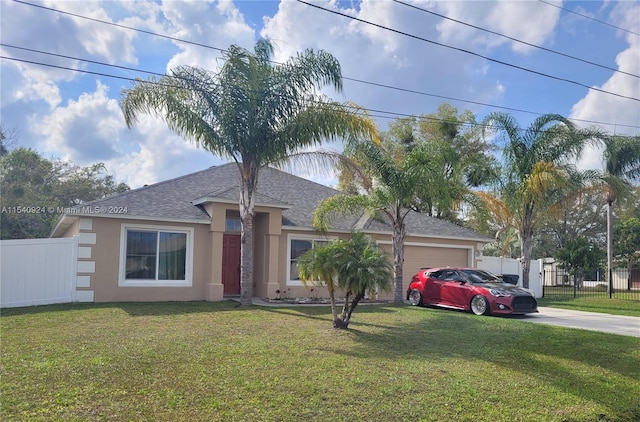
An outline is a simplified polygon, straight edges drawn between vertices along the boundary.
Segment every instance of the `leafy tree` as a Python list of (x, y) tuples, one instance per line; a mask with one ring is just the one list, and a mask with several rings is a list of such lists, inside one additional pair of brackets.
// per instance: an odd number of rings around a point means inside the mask
[[(233, 44), (224, 54), (224, 63), (219, 72), (213, 73), (200, 68), (186, 66), (173, 69), (171, 75), (135, 82), (133, 87), (122, 91), (121, 107), (128, 127), (135, 125), (139, 113), (151, 113), (165, 120), (170, 129), (216, 155), (231, 159), (237, 164), (240, 176), (241, 260), (241, 304), (252, 305), (255, 194), (261, 168), (268, 165), (279, 165), (303, 148), (318, 145), (325, 139), (343, 139), (348, 142), (357, 137), (367, 137), (377, 140), (376, 128), (371, 120), (363, 116), (356, 106), (337, 103), (315, 93), (327, 84), (339, 91), (343, 88), (339, 62), (327, 52), (307, 50), (281, 65), (276, 65), (270, 60), (274, 49), (268, 40), (257, 41), (253, 53)], [(323, 158), (336, 158), (335, 154), (323, 154)]]
[[(398, 162), (403, 160), (417, 147), (423, 148), (424, 153), (433, 155), (436, 159), (431, 162), (434, 167), (434, 175), (439, 175), (439, 183), (448, 188), (435, 190), (423, 196), (421, 200), (421, 212), (437, 218), (445, 219), (460, 224), (459, 214), (466, 201), (473, 199), (468, 196), (469, 189), (485, 185), (494, 180), (498, 172), (497, 162), (491, 153), (494, 148), (482, 138), (482, 133), (473, 113), (467, 110), (461, 113), (454, 106), (444, 103), (439, 106), (437, 113), (398, 119), (391, 123), (387, 131), (381, 134), (381, 141), (387, 154)], [(339, 190), (351, 194), (370, 190), (373, 180), (359, 180), (351, 171), (341, 172)], [(357, 185), (364, 182), (363, 186)]]
[(557, 207), (557, 212), (547, 214), (542, 220), (538, 234), (534, 240), (532, 257), (548, 257), (553, 256), (553, 251), (561, 247), (568, 241), (580, 237), (584, 237), (604, 248), (606, 242), (605, 235), (606, 229), (605, 206), (601, 200), (601, 193), (590, 189), (585, 189), (573, 197), (569, 197)]
[(632, 189), (631, 195), (625, 198), (619, 198), (619, 202), (618, 207), (616, 214), (621, 219), (633, 217), (640, 218), (640, 183), (638, 183)]
[(582, 175), (578, 173), (571, 161), (579, 155), (586, 143), (600, 134), (596, 131), (578, 129), (568, 119), (556, 114), (546, 114), (535, 119), (528, 128), (522, 129), (512, 117), (504, 113), (493, 113), (485, 119), (485, 124), (495, 126), (506, 138), (503, 154), (504, 167), (495, 193), (487, 192), (477, 192), (482, 204), (501, 228), (512, 227), (518, 230), (523, 261), (523, 287), (529, 287), (529, 272), (534, 236), (539, 229), (545, 216), (551, 213), (557, 213), (562, 203), (582, 189)]
[(23, 148), (15, 148), (0, 158), (0, 184), (2, 188), (0, 199), (1, 216), (0, 235), (1, 239), (36, 238), (49, 236), (59, 216), (61, 209), (116, 193), (130, 189), (125, 183), (116, 183), (113, 176), (104, 174), (105, 166), (101, 163), (85, 167), (61, 160), (47, 160), (34, 150)]
[(394, 303), (399, 304), (404, 303), (403, 280), (404, 242), (406, 231), (404, 220), (410, 211), (420, 212), (455, 222), (460, 204), (469, 199), (469, 188), (478, 186), (490, 180), (496, 173), (494, 159), (487, 154), (489, 146), (471, 130), (463, 130), (465, 125), (476, 120), (469, 111), (459, 116), (456, 108), (442, 104), (437, 114), (396, 120), (381, 137), (381, 145), (359, 144), (345, 150), (345, 154), (354, 160), (363, 171), (359, 174), (349, 171), (341, 171), (340, 188), (346, 194), (330, 198), (322, 203), (316, 211), (314, 226), (324, 231), (335, 216), (343, 214), (357, 214), (364, 210), (374, 217), (387, 219), (392, 228), (392, 251), (394, 259)]
[(613, 234), (617, 240), (614, 246), (613, 253), (616, 260), (621, 264), (626, 266), (630, 274), (632, 268), (640, 265), (640, 218), (631, 217), (626, 219), (617, 221), (614, 226)]
[[(330, 295), (334, 328), (347, 329), (352, 315), (360, 301), (365, 298), (367, 291), (386, 290), (390, 287), (392, 275), (390, 263), (384, 250), (374, 243), (361, 232), (353, 232), (349, 240), (335, 240), (324, 246), (320, 246), (310, 250), (301, 256), (298, 262), (300, 278), (306, 282), (312, 281), (326, 285)], [(335, 291), (337, 287), (345, 292), (344, 305), (340, 316), (338, 318), (335, 302)]]
[(478, 187), (494, 181), (498, 174), (499, 165), (493, 154), (495, 146), (487, 142), (482, 133), (482, 125), (478, 124), (475, 116), (469, 109), (459, 113), (457, 108), (445, 103), (441, 103), (436, 113), (421, 116), (418, 122), (419, 137), (422, 143), (443, 142), (451, 147), (455, 154), (448, 157), (449, 166), (455, 167), (459, 164), (462, 168), (461, 174), (464, 184), (468, 187)]
[(597, 271), (605, 257), (605, 253), (593, 242), (583, 237), (580, 237), (567, 241), (563, 247), (558, 250), (555, 257), (561, 262), (561, 267), (567, 270), (574, 277), (574, 286), (581, 287), (584, 277), (588, 272)]
[(488, 256), (493, 256), (513, 258), (517, 258), (521, 256), (519, 246), (519, 232), (512, 227), (507, 227), (506, 229), (497, 231), (495, 236), (496, 240), (493, 242), (486, 244), (483, 249), (483, 255)]
[(627, 198), (633, 195), (633, 181), (640, 181), (640, 136), (631, 137), (621, 136), (611, 136), (604, 139), (604, 171), (601, 177), (601, 182), (599, 185), (604, 192), (605, 200), (607, 207), (607, 273), (610, 274), (612, 267), (612, 262), (614, 253), (613, 236), (614, 221), (613, 204), (617, 198)]

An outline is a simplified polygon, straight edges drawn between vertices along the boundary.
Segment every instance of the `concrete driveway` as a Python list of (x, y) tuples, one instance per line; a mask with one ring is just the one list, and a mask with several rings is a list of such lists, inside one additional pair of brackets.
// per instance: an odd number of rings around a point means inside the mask
[(538, 307), (539, 313), (535, 314), (529, 314), (521, 318), (522, 321), (545, 324), (603, 332), (629, 336), (640, 337), (640, 317), (622, 316), (599, 313), (568, 310), (564, 309), (543, 307)]

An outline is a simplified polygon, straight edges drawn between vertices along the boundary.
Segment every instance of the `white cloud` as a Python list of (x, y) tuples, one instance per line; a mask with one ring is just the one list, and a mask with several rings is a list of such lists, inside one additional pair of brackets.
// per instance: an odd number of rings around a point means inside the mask
[[(223, 49), (227, 48), (233, 43), (249, 49), (253, 47), (255, 34), (253, 29), (245, 23), (243, 16), (231, 1), (223, 1), (216, 3), (212, 1), (191, 0), (193, 1), (163, 1), (162, 6), (162, 12), (171, 25), (171, 36), (193, 42)], [(181, 65), (198, 66), (211, 70), (217, 69), (220, 64), (218, 60), (222, 53), (212, 49), (208, 50), (200, 46), (176, 42), (180, 52), (170, 59), (167, 65), (167, 71)]]
[[(470, 1), (434, 2), (436, 10), (450, 18), (496, 32), (535, 45), (542, 45), (552, 38), (554, 29), (560, 14), (560, 9), (539, 2), (525, 1), (475, 2)], [(461, 47), (472, 45), (490, 48), (509, 43), (513, 51), (520, 53), (526, 53), (533, 50), (533, 47), (457, 23), (451, 20), (441, 18), (441, 22), (437, 25), (442, 41), (454, 43)]]
[[(57, 19), (70, 21), (68, 26), (76, 35), (75, 40), (81, 43), (85, 51), (102, 59), (106, 59), (110, 63), (115, 63), (119, 61), (124, 61), (128, 63), (138, 63), (134, 53), (132, 41), (135, 35), (132, 31), (115, 26), (86, 19), (78, 18), (67, 15), (57, 15)], [(59, 0), (51, 0), (43, 3), (48, 7), (107, 22), (114, 22), (103, 7), (96, 7), (96, 2), (86, 2)], [(107, 3), (107, 6), (116, 7), (117, 3)]]
[(47, 151), (62, 153), (60, 158), (69, 159), (80, 164), (85, 164), (109, 159), (119, 155), (119, 132), (126, 127), (117, 101), (108, 97), (107, 92), (107, 87), (98, 81), (95, 92), (91, 93), (84, 93), (76, 100), (69, 100), (66, 106), (58, 107), (46, 116), (31, 116), (34, 131), (43, 137), (43, 142)]
[(127, 138), (130, 143), (135, 146), (135, 150), (106, 161), (107, 170), (115, 176), (116, 180), (123, 181), (133, 188), (166, 180), (223, 163), (221, 159), (183, 139), (169, 130), (164, 122), (148, 115), (141, 115), (139, 120), (135, 127), (122, 133), (123, 138)]
[[(640, 122), (640, 102), (614, 96), (600, 92), (590, 90), (587, 95), (578, 101), (572, 108), (570, 118), (612, 123), (608, 125), (600, 125), (601, 128), (609, 133), (628, 135), (637, 135), (640, 130), (636, 127), (629, 127), (624, 125), (632, 125), (637, 126)], [(640, 37), (620, 31), (628, 43), (628, 47), (616, 55), (616, 62), (618, 69), (636, 75), (640, 74)], [(608, 80), (598, 87), (603, 90), (635, 98), (640, 97), (640, 82), (637, 78), (620, 73), (613, 73)], [(620, 27), (634, 30), (640, 20), (640, 4), (620, 2), (612, 12), (612, 16)], [(602, 155), (600, 149), (591, 149), (586, 152), (581, 161), (580, 166), (586, 168), (600, 168), (602, 163)]]
[[(272, 40), (276, 48), (275, 60), (281, 62), (307, 48), (323, 49), (334, 55), (341, 62), (343, 76), (440, 95), (465, 98), (473, 91), (475, 101), (488, 101), (501, 94), (498, 88), (501, 84), (494, 80), (487, 82), (483, 71), (487, 62), (471, 56), (378, 28), (296, 2), (280, 2), (277, 14), (271, 18), (266, 19), (261, 35)], [(359, 5), (359, 9), (340, 9), (336, 1), (314, 2), (320, 6), (422, 37), (435, 40), (439, 37), (434, 21), (410, 8), (395, 3), (363, 0)], [(331, 95), (338, 100), (348, 99), (368, 108), (410, 114), (430, 113), (436, 110), (441, 99), (380, 88), (345, 80), (345, 92), (343, 96)], [(380, 118), (380, 125), (383, 130), (389, 120)]]
[(76, 100), (70, 100), (64, 107), (59, 107), (40, 121), (34, 117), (32, 121), (36, 132), (44, 139), (45, 151), (50, 152), (60, 158), (84, 165), (100, 162), (105, 163), (108, 171), (119, 181), (123, 181), (135, 187), (179, 176), (191, 171), (196, 171), (221, 162), (210, 153), (188, 142), (169, 130), (165, 122), (153, 116), (141, 114), (137, 123), (132, 129), (127, 129), (118, 101), (109, 97), (107, 87), (98, 81), (96, 89), (93, 93), (84, 93)]
[(39, 72), (32, 67), (23, 65), (18, 62), (7, 61), (3, 60), (0, 66), (1, 81), (0, 88), (0, 93), (2, 100), (3, 108), (19, 102), (22, 103), (43, 101), (52, 109), (58, 105), (61, 101), (61, 95), (58, 86), (52, 81), (46, 77), (46, 74)]

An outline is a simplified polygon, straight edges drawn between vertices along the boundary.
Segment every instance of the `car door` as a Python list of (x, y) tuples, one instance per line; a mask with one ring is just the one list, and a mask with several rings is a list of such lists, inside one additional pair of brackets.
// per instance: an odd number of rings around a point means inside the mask
[(425, 271), (424, 275), (425, 279), (424, 288), (424, 295), (423, 299), (425, 303), (431, 303), (431, 304), (440, 302), (440, 291), (442, 283), (439, 279), (442, 273), (438, 271), (431, 273)]
[(444, 304), (448, 304), (446, 298), (446, 294), (447, 286), (454, 280), (456, 276), (455, 271), (448, 269), (446, 269), (431, 275), (431, 287), (433, 302)]
[(441, 298), (441, 302), (447, 305), (461, 308), (465, 308), (468, 304), (468, 298), (470, 286), (468, 284), (465, 277), (457, 271), (452, 270), (447, 273), (440, 290)]

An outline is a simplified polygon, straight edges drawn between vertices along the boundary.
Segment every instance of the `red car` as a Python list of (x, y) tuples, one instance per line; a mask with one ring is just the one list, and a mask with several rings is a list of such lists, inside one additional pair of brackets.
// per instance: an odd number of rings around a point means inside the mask
[(420, 270), (413, 278), (407, 291), (407, 299), (412, 306), (433, 305), (470, 311), (477, 315), (484, 315), (495, 314), (500, 315), (537, 313), (537, 302), (533, 293), (528, 290), (505, 282), (499, 277), (484, 270), (469, 268), (426, 268)]

